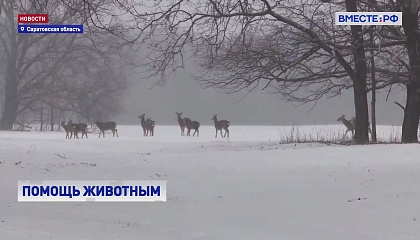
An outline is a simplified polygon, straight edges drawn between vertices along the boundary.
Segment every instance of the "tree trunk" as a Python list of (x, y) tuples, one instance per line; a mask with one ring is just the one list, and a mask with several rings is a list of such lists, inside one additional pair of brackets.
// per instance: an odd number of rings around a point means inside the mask
[(420, 37), (418, 24), (418, 15), (417, 10), (413, 11), (410, 6), (404, 5), (406, 6), (402, 6), (403, 12), (403, 27), (406, 37), (406, 41), (405, 45), (407, 49), (408, 53), (410, 69), (410, 78), (407, 87), (407, 98), (402, 129), (402, 143), (418, 143), (418, 136), (417, 136), (419, 120), (420, 108), (419, 100), (420, 90)]
[(43, 103), (41, 103), (40, 114), (40, 120), (41, 124), (40, 127), (40, 131), (43, 131), (44, 122), (43, 117)]
[(18, 90), (18, 82), (16, 73), (14, 72), (14, 68), (9, 68), (5, 85), (5, 93), (4, 106), (0, 121), (0, 130), (13, 130), (13, 125), (15, 121), (17, 116), (18, 104), (17, 92)]
[(360, 81), (356, 81), (354, 84), (354, 100), (356, 117), (355, 140), (357, 144), (369, 144), (368, 121), (368, 103), (366, 86), (366, 82)]
[[(376, 81), (375, 70), (374, 51), (372, 47), (370, 51), (371, 59), (371, 75), (372, 87), (371, 106), (371, 115), (372, 129), (371, 136), (372, 142), (376, 143), (377, 142), (376, 125)], [(372, 46), (374, 42), (373, 39), (373, 31), (376, 27), (372, 27), (372, 31), (370, 33), (370, 40)]]
[[(353, 81), (354, 99), (356, 118), (355, 134), (354, 139), (357, 144), (365, 144), (369, 143), (368, 126), (368, 110), (367, 89), (367, 85), (366, 81), (367, 77), (367, 72), (366, 57), (364, 47), (364, 43), (362, 35), (362, 26), (352, 25), (351, 30), (353, 50), (353, 54), (355, 61), (355, 77), (351, 80)], [(347, 12), (357, 12), (357, 5), (356, 0), (345, 0)]]
[(54, 131), (54, 109), (51, 105), (50, 108), (50, 123), (51, 127), (50, 131)]

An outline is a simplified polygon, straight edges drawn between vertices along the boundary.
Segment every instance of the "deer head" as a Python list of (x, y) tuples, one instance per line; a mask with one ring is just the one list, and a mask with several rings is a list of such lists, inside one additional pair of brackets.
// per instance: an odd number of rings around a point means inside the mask
[(145, 115), (145, 113), (142, 114), (137, 118), (144, 119)]
[(336, 120), (339, 121), (345, 120), (345, 115), (342, 115), (341, 117)]
[(217, 114), (214, 114), (211, 120), (217, 120)]

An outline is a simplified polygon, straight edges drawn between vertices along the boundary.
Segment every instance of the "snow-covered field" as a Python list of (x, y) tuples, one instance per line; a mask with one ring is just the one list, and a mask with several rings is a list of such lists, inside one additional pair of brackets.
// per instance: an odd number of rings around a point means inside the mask
[[(328, 145), (318, 143), (296, 144), (279, 144), (291, 132), (302, 134), (306, 138), (326, 138), (344, 133), (343, 125), (331, 126), (302, 126), (298, 128), (269, 126), (231, 126), (231, 139), (214, 138), (214, 127), (202, 126), (199, 137), (181, 137), (178, 126), (156, 126), (154, 137), (143, 137), (139, 126), (119, 126), (119, 138), (114, 138), (108, 133), (104, 139), (92, 134), (86, 139), (66, 140), (64, 132), (0, 132), (0, 240), (49, 240), (110, 239), (185, 240), (189, 239), (236, 240), (280, 240), (321, 240), (420, 239), (420, 148), (419, 144), (354, 146)], [(136, 180), (167, 179), (167, 202), (155, 203), (17, 203), (17, 180), (99, 180), (103, 179)], [(400, 133), (400, 127), (379, 126), (378, 131), (379, 138), (386, 140)]]

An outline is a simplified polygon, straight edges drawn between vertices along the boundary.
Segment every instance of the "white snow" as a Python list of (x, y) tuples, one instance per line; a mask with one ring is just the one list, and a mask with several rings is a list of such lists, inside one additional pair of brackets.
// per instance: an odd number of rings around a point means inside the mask
[[(321, 240), (420, 239), (420, 146), (416, 144), (406, 144), (355, 146), (327, 145), (318, 143), (298, 144), (278, 144), (291, 131), (292, 127), (261, 126), (236, 126), (232, 125), (230, 139), (214, 138), (214, 126), (201, 126), (200, 137), (181, 137), (178, 126), (155, 126), (155, 137), (143, 137), (139, 126), (119, 126), (119, 138), (113, 138), (109, 132), (104, 139), (90, 133), (89, 139), (67, 140), (64, 132), (0, 132), (0, 240), (35, 240), (124, 239), (173, 240), (178, 239), (247, 240), (296, 239)], [(29, 203), (17, 202), (17, 180), (101, 180), (105, 179), (128, 180), (167, 180), (167, 202), (155, 203)], [(298, 133), (307, 138), (329, 137), (345, 131), (342, 125), (330, 126), (299, 126)], [(384, 140), (400, 133), (400, 127), (379, 126), (378, 130), (380, 138)]]

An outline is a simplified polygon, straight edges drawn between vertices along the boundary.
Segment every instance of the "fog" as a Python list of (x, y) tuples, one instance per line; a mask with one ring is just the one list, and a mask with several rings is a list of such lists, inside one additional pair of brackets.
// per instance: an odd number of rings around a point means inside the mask
[[(186, 71), (180, 71), (175, 75), (171, 76), (164, 86), (153, 86), (154, 79), (140, 80), (140, 75), (133, 74), (130, 78), (131, 83), (122, 100), (120, 113), (115, 119), (122, 124), (139, 124), (138, 115), (145, 113), (159, 124), (177, 124), (175, 112), (183, 112), (183, 116), (199, 121), (203, 125), (211, 125), (212, 113), (218, 114), (219, 119), (226, 119), (237, 125), (296, 125), (319, 124), (337, 124), (336, 120), (342, 113), (348, 119), (354, 116), (354, 109), (353, 96), (351, 90), (343, 91), (341, 96), (330, 99), (322, 99), (313, 107), (312, 103), (299, 106), (283, 100), (277, 95), (256, 89), (250, 94), (243, 93), (225, 94), (221, 89), (203, 89), (198, 81), (194, 79), (193, 74)], [(384, 89), (377, 97), (377, 123), (387, 125), (402, 125), (403, 112), (393, 101), (405, 104), (405, 90), (393, 90), (386, 101), (389, 89)]]

